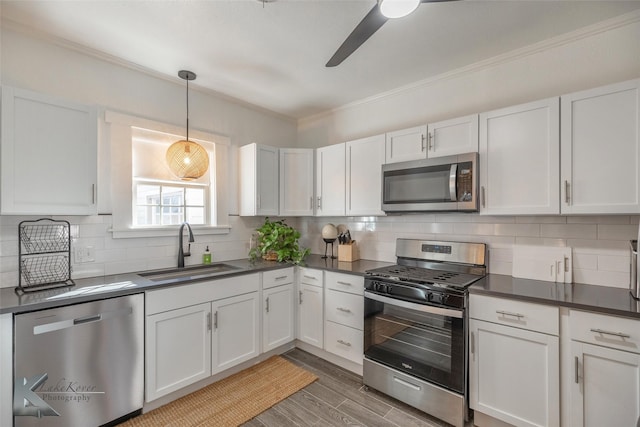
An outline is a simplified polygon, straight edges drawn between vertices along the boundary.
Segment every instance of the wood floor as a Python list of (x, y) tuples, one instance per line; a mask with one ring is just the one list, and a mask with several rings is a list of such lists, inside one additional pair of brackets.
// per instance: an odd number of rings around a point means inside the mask
[(282, 356), (293, 363), (304, 368), (318, 376), (318, 380), (243, 425), (244, 427), (333, 426), (401, 427), (440, 427), (449, 425), (372, 389), (365, 390), (361, 377), (299, 349), (293, 349)]

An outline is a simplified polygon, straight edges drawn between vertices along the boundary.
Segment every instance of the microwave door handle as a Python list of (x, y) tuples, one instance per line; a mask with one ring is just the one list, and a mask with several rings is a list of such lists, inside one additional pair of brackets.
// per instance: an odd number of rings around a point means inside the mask
[(449, 180), (450, 201), (455, 202), (457, 201), (456, 187), (457, 173), (457, 169), (458, 165), (456, 164), (452, 164), (450, 169)]

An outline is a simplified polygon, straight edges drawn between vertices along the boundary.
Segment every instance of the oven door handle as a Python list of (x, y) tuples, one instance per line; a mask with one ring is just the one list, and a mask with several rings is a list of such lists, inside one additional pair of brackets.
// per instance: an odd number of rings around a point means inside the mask
[(391, 305), (427, 313), (431, 313), (456, 318), (463, 318), (463, 310), (449, 309), (427, 305), (414, 303), (379, 295), (365, 290), (364, 295), (367, 298), (380, 302)]

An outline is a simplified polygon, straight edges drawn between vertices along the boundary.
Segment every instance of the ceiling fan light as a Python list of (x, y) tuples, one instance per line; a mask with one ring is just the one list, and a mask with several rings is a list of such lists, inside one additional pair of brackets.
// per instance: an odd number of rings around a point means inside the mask
[(388, 18), (400, 18), (406, 16), (411, 13), (417, 8), (420, 3), (420, 0), (379, 0), (379, 5), (380, 11), (382, 15)]

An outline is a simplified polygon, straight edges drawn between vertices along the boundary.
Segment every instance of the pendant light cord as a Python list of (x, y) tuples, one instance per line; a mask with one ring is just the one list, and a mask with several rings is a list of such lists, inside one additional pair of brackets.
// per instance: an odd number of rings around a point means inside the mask
[(186, 140), (189, 141), (189, 89), (188, 85), (189, 79), (186, 79), (186, 85), (187, 89), (186, 98), (186, 110), (187, 114), (186, 121)]

